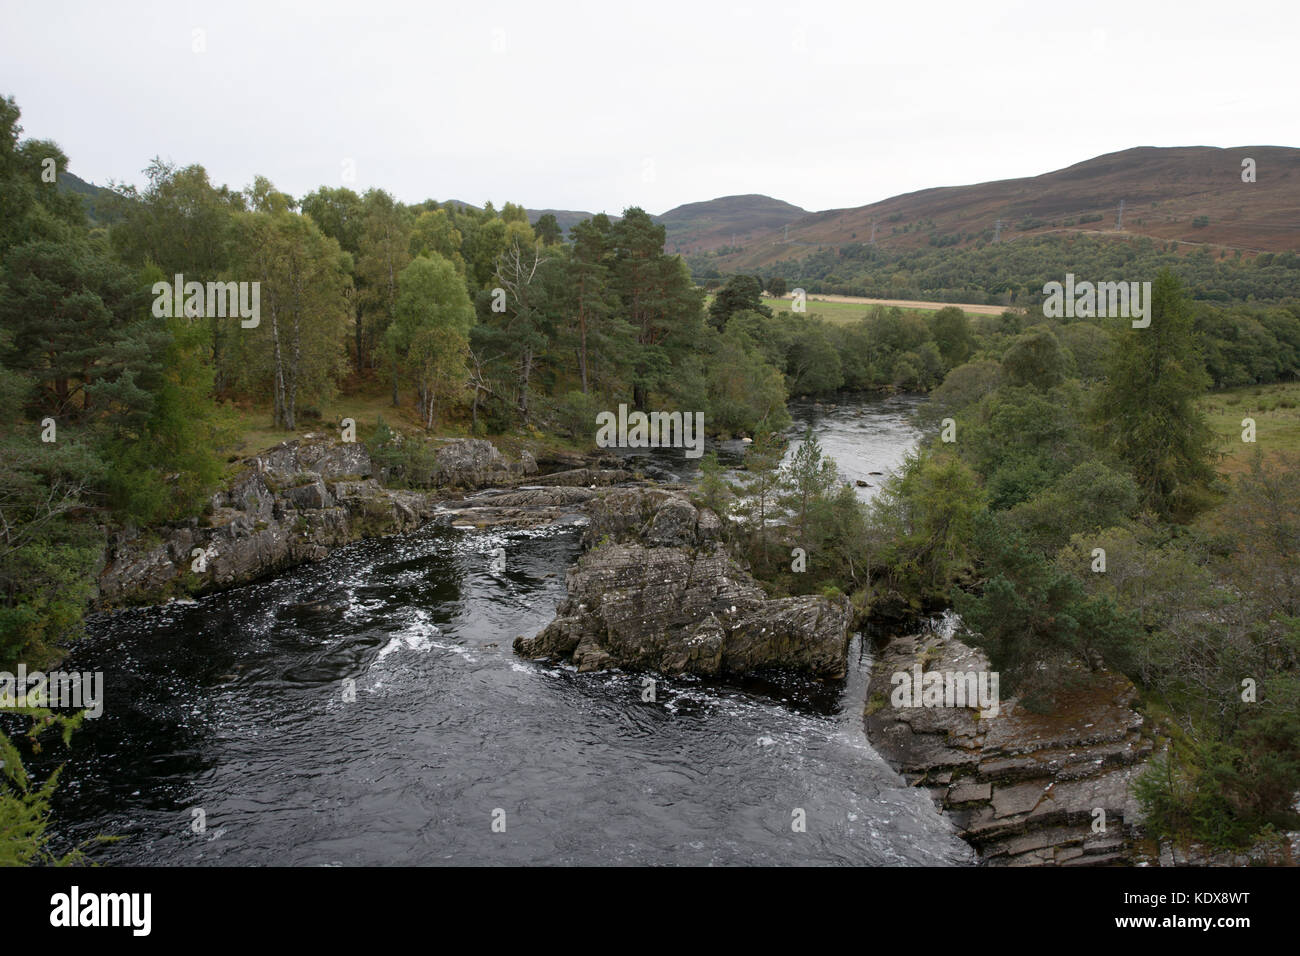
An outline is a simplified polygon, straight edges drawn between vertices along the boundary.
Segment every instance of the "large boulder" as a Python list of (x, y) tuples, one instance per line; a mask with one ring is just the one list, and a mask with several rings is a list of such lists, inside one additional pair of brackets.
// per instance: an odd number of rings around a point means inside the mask
[(475, 488), (508, 482), (525, 474), (525, 463), (511, 462), (488, 440), (467, 438), (447, 440), (435, 453), (439, 484), (449, 487)]
[(567, 574), (568, 595), (551, 624), (533, 638), (518, 637), (513, 646), (521, 656), (566, 660), (583, 672), (614, 667), (652, 670), (667, 674), (737, 674), (760, 669), (793, 668), (826, 679), (845, 675), (851, 618), (848, 600), (806, 596), (769, 601), (748, 572), (730, 555), (720, 539), (721, 523), (708, 509), (698, 509), (683, 497), (655, 489), (632, 489), (606, 494), (589, 509), (588, 541), (594, 545)]

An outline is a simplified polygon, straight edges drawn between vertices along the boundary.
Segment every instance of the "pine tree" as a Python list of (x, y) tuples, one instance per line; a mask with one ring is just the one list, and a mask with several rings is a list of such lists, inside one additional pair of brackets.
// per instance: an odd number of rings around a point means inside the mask
[(1160, 271), (1152, 287), (1149, 328), (1124, 328), (1116, 336), (1094, 410), (1101, 445), (1130, 468), (1148, 506), (1166, 518), (1190, 505), (1188, 495), (1212, 480), (1213, 432), (1194, 402), (1210, 385), (1193, 326), (1193, 319), (1179, 279), (1168, 269)]

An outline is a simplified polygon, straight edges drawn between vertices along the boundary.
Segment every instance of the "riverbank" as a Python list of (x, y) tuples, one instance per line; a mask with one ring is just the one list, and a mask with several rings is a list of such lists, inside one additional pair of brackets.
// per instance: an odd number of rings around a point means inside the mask
[[(174, 597), (200, 595), (243, 585), (303, 563), (320, 561), (334, 549), (359, 540), (405, 532), (438, 518), (459, 495), (487, 487), (511, 487), (530, 481), (549, 486), (608, 484), (632, 479), (632, 473), (598, 466), (618, 463), (606, 456), (543, 458), (544, 467), (528, 449), (509, 459), (488, 441), (480, 439), (448, 439), (438, 443), (435, 459), (441, 487), (427, 491), (387, 488), (384, 469), (376, 466), (364, 444), (309, 437), (282, 443), (244, 460), (235, 478), (211, 498), (203, 516), (178, 525), (152, 529), (119, 531), (110, 537), (98, 579), (97, 611), (120, 606), (158, 603)], [(529, 506), (533, 511), (545, 507), (544, 496), (535, 496)]]

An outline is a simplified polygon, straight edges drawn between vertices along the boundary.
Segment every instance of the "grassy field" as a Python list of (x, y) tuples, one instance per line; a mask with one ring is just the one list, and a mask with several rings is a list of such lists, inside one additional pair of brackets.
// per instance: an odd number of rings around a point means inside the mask
[[(1231, 474), (1245, 471), (1257, 450), (1268, 459), (1280, 453), (1300, 453), (1300, 383), (1279, 383), (1265, 386), (1252, 386), (1210, 393), (1201, 399), (1200, 404), (1214, 430), (1222, 439), (1221, 448), (1226, 457), (1219, 464), (1219, 471)], [(1251, 444), (1242, 440), (1244, 418), (1253, 418), (1255, 423), (1255, 443)]]
[[(816, 315), (833, 324), (849, 324), (864, 318), (875, 305), (857, 302), (825, 300), (809, 297), (806, 303), (806, 314)], [(765, 297), (762, 302), (778, 314), (791, 312), (792, 300)], [(899, 307), (904, 314), (911, 314), (927, 319), (938, 310), (904, 307)], [(706, 299), (706, 306), (713, 300), (711, 296)], [(968, 317), (974, 319), (973, 315), (967, 311)]]
[[(809, 297), (806, 303), (807, 314), (819, 316), (831, 324), (848, 324), (858, 321), (866, 316), (874, 306), (861, 303), (833, 301), (822, 301)], [(778, 299), (764, 298), (764, 303), (776, 313), (787, 313), (791, 311), (792, 301), (788, 299)], [(903, 313), (915, 315), (927, 320), (935, 311), (900, 307)]]

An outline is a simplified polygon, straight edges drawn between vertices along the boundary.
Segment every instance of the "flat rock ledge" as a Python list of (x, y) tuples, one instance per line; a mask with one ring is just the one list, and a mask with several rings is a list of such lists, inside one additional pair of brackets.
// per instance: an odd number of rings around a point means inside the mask
[(651, 488), (613, 489), (586, 502), (589, 521), (583, 538), (589, 549), (567, 573), (568, 595), (551, 623), (535, 638), (517, 637), (513, 647), (522, 657), (568, 661), (583, 672), (614, 668), (656, 671), (663, 674), (722, 675), (772, 668), (791, 668), (830, 680), (845, 676), (852, 614), (847, 600), (807, 596), (769, 600), (748, 572), (728, 552), (722, 540), (722, 522), (711, 510), (697, 508), (681, 493)]
[[(870, 742), (913, 786), (924, 786), (987, 865), (1033, 866), (1044, 865), (1084, 866), (1134, 863), (1141, 815), (1130, 786), (1154, 748), (1141, 715), (1132, 708), (1137, 691), (1125, 677), (1109, 672), (1094, 673), (1080, 689), (1062, 694), (1054, 713), (1042, 715), (1023, 710), (1014, 698), (1002, 701), (996, 716), (983, 716), (975, 709), (952, 707), (893, 707), (891, 676), (921, 663), (924, 671), (986, 672), (990, 669), (983, 653), (949, 637), (929, 633), (893, 639), (875, 661), (869, 687), (865, 721)], [(1104, 831), (1094, 827), (1099, 809), (1104, 812)]]
[[(983, 653), (948, 635), (930, 632), (892, 639), (874, 662), (865, 715), (866, 730), (873, 747), (915, 786), (924, 787), (988, 866), (1086, 866), (1109, 865), (1168, 866), (1295, 866), (1300, 859), (1300, 832), (1289, 832), (1237, 852), (1149, 838), (1131, 786), (1155, 750), (1155, 736), (1134, 707), (1138, 692), (1128, 679), (1112, 672), (1080, 673), (1080, 687), (1061, 694), (1054, 712), (1042, 715), (1022, 709), (1014, 698), (1002, 701), (997, 716), (981, 717), (977, 709), (891, 706), (892, 675), (921, 664), (924, 671), (988, 671), (988, 662)], [(1098, 809), (1104, 811), (1105, 830), (1097, 829)]]

